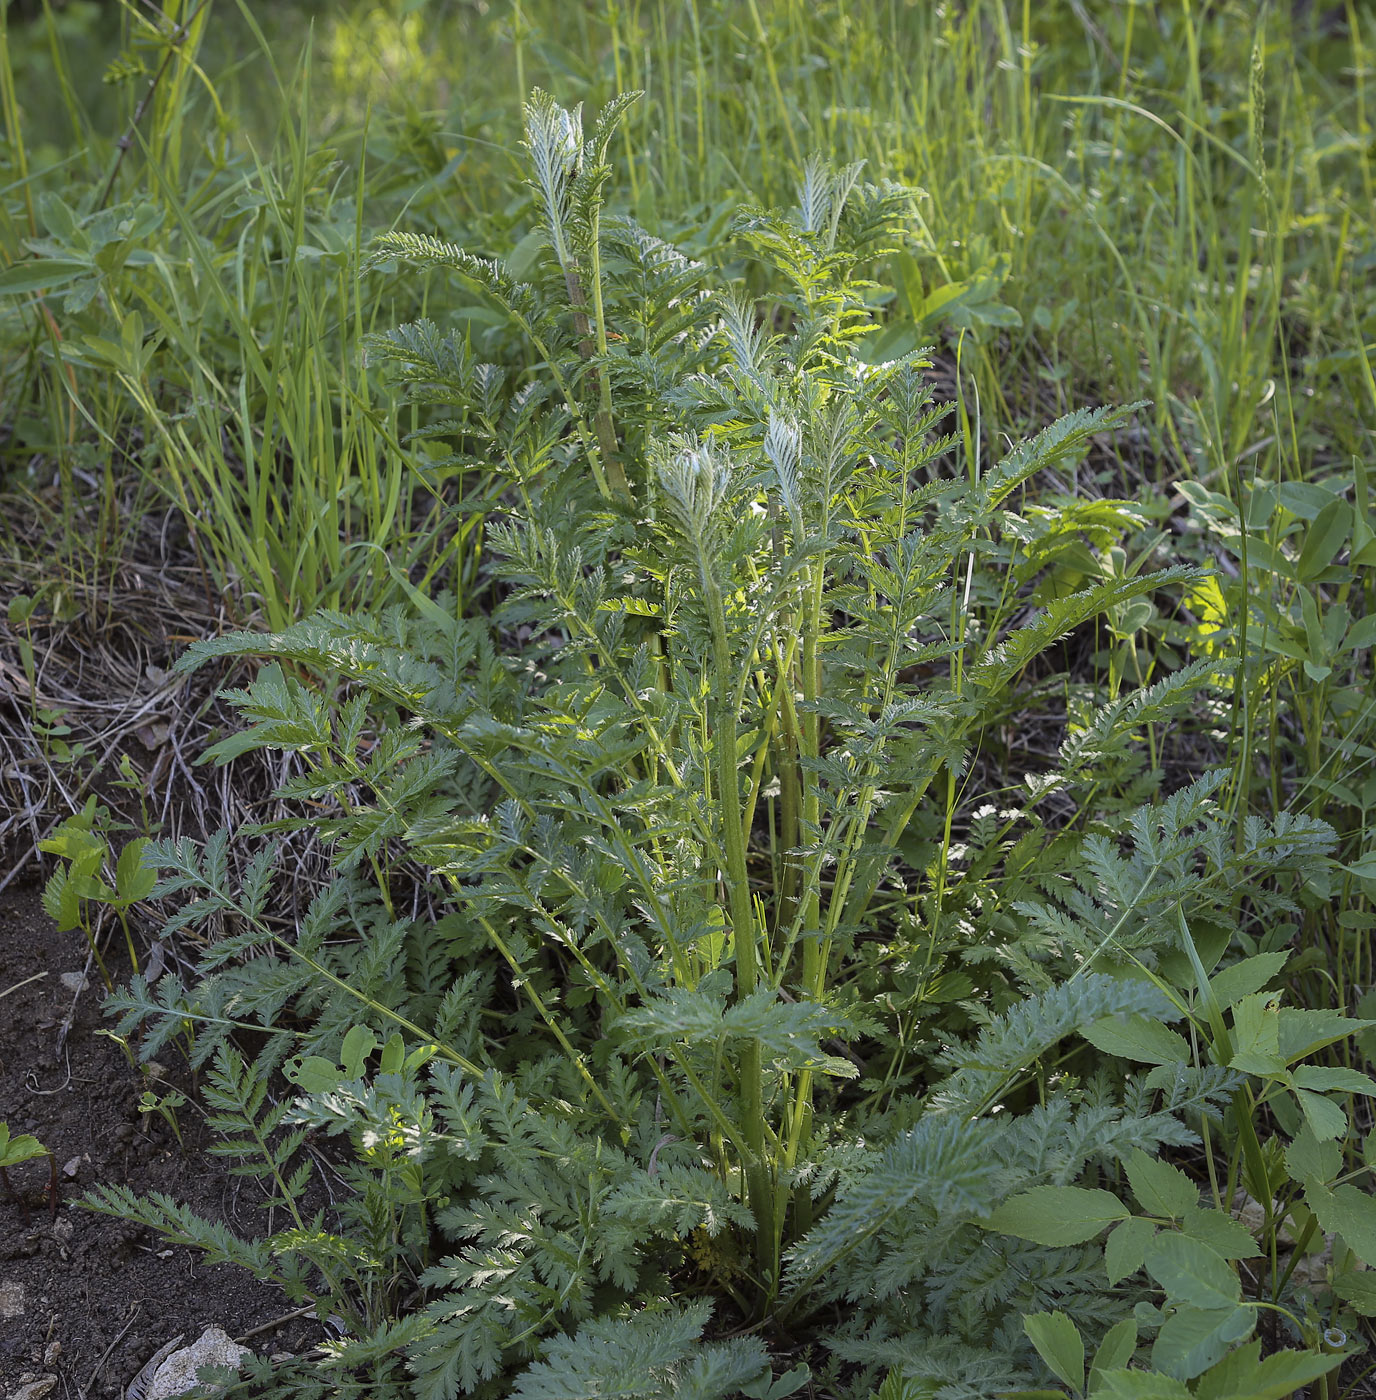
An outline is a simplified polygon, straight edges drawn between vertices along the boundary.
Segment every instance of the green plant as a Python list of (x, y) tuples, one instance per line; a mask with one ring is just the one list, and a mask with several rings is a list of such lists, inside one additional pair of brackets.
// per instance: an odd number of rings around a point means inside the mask
[[(43, 907), (62, 933), (80, 927), (108, 989), (113, 985), (97, 945), (95, 928), (89, 905), (94, 904), (114, 910), (119, 920), (132, 968), (137, 972), (139, 965), (128, 917), (131, 906), (149, 897), (156, 883), (156, 875), (142, 864), (149, 838), (137, 837), (125, 843), (115, 859), (109, 843), (110, 815), (93, 794), (80, 810), (62, 822), (48, 838), (40, 842), (39, 849), (63, 861), (53, 872), (43, 890)], [(113, 863), (113, 884), (107, 877)]]
[[(1108, 800), (1105, 785), (1152, 794), (1133, 736), (1204, 695), (1230, 668), (1207, 655), (1136, 694), (1113, 682), (1011, 809), (965, 791), (970, 755), (995, 747), (1034, 675), (1059, 686), (1054, 647), (1105, 613), (1120, 642), (1145, 625), (1134, 604), (1203, 578), (1191, 568), (1150, 569), (1138, 510), (1125, 501), (1015, 509), (1035, 473), (1078, 460), (1121, 413), (1073, 413), (989, 467), (970, 433), (957, 465), (919, 355), (871, 365), (854, 348), (872, 330), (866, 273), (892, 248), (911, 194), (811, 160), (789, 215), (746, 212), (737, 233), (775, 290), (763, 306), (604, 206), (619, 102), (584, 140), (580, 117), (537, 93), (528, 108), (527, 147), (543, 233), (525, 275), (430, 237), (387, 235), (376, 254), (451, 270), (534, 351), (525, 378), (478, 359), (468, 338), (417, 322), (372, 342), (445, 417), (426, 433), (501, 470), (509, 487), (483, 545), (499, 603), (490, 625), (407, 583), (408, 608), (310, 618), (273, 637), (240, 634), (196, 644), (187, 666), (230, 655), (271, 659), (231, 698), (248, 725), (209, 751), (218, 763), (270, 747), (300, 765), (282, 793), (314, 809), (297, 822), (330, 842), (337, 875), (291, 931), (267, 917), (278, 850), (264, 844), (240, 867), (228, 836), (152, 845), (159, 897), (190, 896), (167, 929), (217, 928), (190, 989), (168, 974), (115, 995), (123, 1035), (145, 1026), (144, 1055), (189, 1029), (196, 1063), (213, 1059), (228, 1152), (250, 1159), (294, 1224), (263, 1242), (240, 1241), (182, 1211), (107, 1188), (90, 1201), (242, 1262), (348, 1321), (328, 1360), (330, 1383), (468, 1394), (508, 1376), (515, 1395), (593, 1394), (611, 1366), (625, 1395), (791, 1394), (807, 1371), (777, 1377), (762, 1341), (702, 1342), (713, 1298), (774, 1339), (805, 1323), (862, 1388), (882, 1368), (934, 1395), (970, 1397), (1037, 1381), (1034, 1349), (1067, 1369), (1077, 1325), (1123, 1369), (1152, 1330), (1155, 1382), (1183, 1385), (1217, 1363), (1229, 1384), (1271, 1383), (1284, 1366), (1246, 1350), (1257, 1316), (1231, 1264), (1258, 1248), (1229, 1214), (1236, 1182), (1267, 1188), (1277, 1154), (1239, 1126), (1259, 1109), (1332, 1123), (1355, 1081), (1298, 1061), (1366, 1024), (1258, 1002), (1305, 880), (1321, 879), (1332, 831), (1304, 816), (1231, 825), (1216, 772), (1156, 805)], [(348, 1134), (354, 1195), (336, 1232), (298, 1214), (308, 1168), (291, 1165), (305, 1130)], [(1270, 1307), (1285, 1308), (1311, 1351), (1318, 1338), (1278, 1265), (1282, 1208), (1259, 1228), (1272, 1262)], [(1162, 1152), (1202, 1154), (1214, 1208), (1186, 1204)], [(1218, 1286), (1206, 1297), (1179, 1284), (1178, 1254), (1203, 1249)], [(302, 1096), (263, 1115), (268, 1074), (282, 1064)], [(253, 1065), (230, 1047), (236, 1029), (268, 1032)], [(1316, 1203), (1340, 1199), (1327, 1158), (1311, 1171)], [(1094, 1183), (1125, 1172), (1143, 1213)], [(434, 914), (403, 913), (410, 881), (424, 883)], [(1273, 1054), (1240, 1060), (1242, 1027)]]
[(140, 1114), (157, 1113), (173, 1132), (179, 1147), (184, 1149), (185, 1145), (182, 1135), (177, 1111), (186, 1105), (188, 1101), (185, 1095), (174, 1089), (161, 1096), (152, 1090), (146, 1090), (140, 1095), (138, 1110)]
[(24, 1134), (13, 1137), (7, 1124), (0, 1120), (0, 1181), (10, 1199), (18, 1199), (8, 1175), (9, 1170), (35, 1158), (47, 1157), (49, 1166), (49, 1179), (46, 1189), (50, 1212), (55, 1217), (59, 1200), (56, 1157), (32, 1135)]

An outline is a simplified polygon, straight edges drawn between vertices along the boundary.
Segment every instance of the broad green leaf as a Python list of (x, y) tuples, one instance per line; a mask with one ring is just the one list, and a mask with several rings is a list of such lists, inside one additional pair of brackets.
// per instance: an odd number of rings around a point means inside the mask
[[(1376, 645), (1376, 613), (1371, 613), (1353, 623), (1346, 634), (1339, 649), (1340, 653), (1371, 648)], [(1372, 540), (1371, 544), (1376, 545), (1376, 540)]]
[(1042, 1359), (1050, 1370), (1074, 1391), (1082, 1391), (1084, 1387), (1085, 1350), (1083, 1341), (1075, 1324), (1062, 1312), (1046, 1312), (1022, 1317), (1024, 1331)]
[(882, 364), (899, 359), (920, 347), (924, 342), (916, 323), (906, 319), (897, 319), (889, 323), (881, 330), (866, 337), (858, 347), (859, 358), (867, 364)]
[(1216, 1210), (1192, 1207), (1183, 1214), (1180, 1225), (1183, 1234), (1208, 1246), (1227, 1261), (1257, 1257), (1261, 1252), (1254, 1237), (1242, 1221)]
[(357, 1079), (363, 1076), (365, 1062), (377, 1045), (377, 1037), (367, 1025), (355, 1025), (344, 1035), (339, 1059), (347, 1079)]
[(1265, 1076), (1283, 1072), (1286, 1062), (1280, 1053), (1280, 1015), (1274, 996), (1257, 993), (1241, 998), (1233, 1008), (1233, 1054), (1229, 1066), (1243, 1072)]
[(140, 837), (129, 841), (120, 853), (116, 870), (116, 891), (120, 900), (126, 903), (133, 903), (148, 898), (157, 883), (157, 871), (143, 864), (143, 854), (149, 843), (147, 839)]
[(1335, 499), (1323, 508), (1308, 529), (1296, 567), (1296, 574), (1301, 581), (1310, 581), (1318, 577), (1332, 562), (1346, 540), (1351, 528), (1352, 518), (1351, 508), (1345, 500)]
[(1219, 1004), (1225, 1008), (1231, 1007), (1245, 997), (1258, 992), (1282, 970), (1289, 957), (1286, 952), (1255, 954), (1213, 975), (1210, 985)]
[(1050, 1246), (1059, 1246), (1083, 1243), (1095, 1237), (1107, 1226), (1128, 1216), (1129, 1212), (1117, 1198), (1105, 1190), (1074, 1187), (1042, 1186), (1009, 1198), (982, 1223), (984, 1228)]
[(1148, 1271), (1173, 1302), (1204, 1310), (1226, 1309), (1236, 1305), (1241, 1297), (1241, 1285), (1235, 1270), (1213, 1249), (1199, 1241), (1171, 1232), (1162, 1232), (1147, 1246), (1145, 1262)]
[(1100, 1379), (1103, 1372), (1118, 1370), (1127, 1366), (1133, 1357), (1137, 1345), (1138, 1331), (1135, 1320), (1129, 1317), (1121, 1320), (1107, 1332), (1095, 1353), (1090, 1372), (1090, 1390), (1095, 1391), (1100, 1388)]
[(23, 1134), (11, 1138), (8, 1125), (0, 1124), (0, 1167), (12, 1167), (37, 1157), (49, 1156), (47, 1149), (33, 1135)]
[(1336, 1143), (1318, 1138), (1307, 1130), (1297, 1134), (1285, 1151), (1285, 1165), (1292, 1179), (1307, 1187), (1313, 1184), (1323, 1185), (1339, 1175), (1342, 1167), (1342, 1151)]
[(1279, 1012), (1278, 1036), (1280, 1053), (1288, 1065), (1305, 1058), (1329, 1045), (1352, 1036), (1376, 1023), (1372, 1021), (1347, 1017), (1331, 1011), (1285, 1008)]
[(931, 1400), (937, 1387), (934, 1383), (925, 1380), (921, 1381), (904, 1376), (899, 1368), (891, 1369), (879, 1389), (873, 1393), (871, 1400)]
[(43, 891), (42, 902), (44, 910), (54, 921), (59, 932), (66, 932), (81, 926), (81, 898), (77, 889), (69, 878), (65, 868), (58, 868), (49, 879)]
[(909, 316), (916, 321), (921, 316), (926, 298), (919, 265), (911, 253), (899, 252), (893, 256), (892, 266), (896, 274), (897, 288)]
[(324, 1057), (307, 1055), (287, 1060), (283, 1066), (283, 1075), (307, 1094), (327, 1093), (339, 1087), (344, 1076), (340, 1068)]
[(1361, 1316), (1371, 1318), (1376, 1316), (1376, 1272), (1368, 1270), (1349, 1270), (1336, 1275), (1332, 1281), (1332, 1290)]
[(1122, 1281), (1144, 1267), (1146, 1250), (1155, 1235), (1157, 1228), (1151, 1221), (1140, 1217), (1132, 1217), (1119, 1224), (1110, 1232), (1105, 1243), (1105, 1265), (1109, 1284), (1116, 1287)]
[(1247, 1337), (1254, 1328), (1256, 1315), (1253, 1309), (1240, 1306), (1212, 1309), (1186, 1304), (1176, 1309), (1163, 1324), (1152, 1350), (1152, 1364), (1169, 1375), (1188, 1381), (1217, 1363), (1233, 1345)]
[(752, 1400), (785, 1400), (799, 1391), (811, 1378), (811, 1368), (805, 1363), (800, 1363), (776, 1379), (768, 1370), (758, 1380), (740, 1387), (740, 1393)]
[(1201, 1377), (1196, 1388), (1197, 1400), (1286, 1400), (1314, 1380), (1340, 1365), (1345, 1358), (1341, 1354), (1330, 1355), (1292, 1350), (1274, 1352), (1263, 1360), (1259, 1359), (1260, 1343), (1252, 1343), (1234, 1351)]
[(1322, 1095), (1297, 1088), (1294, 1092), (1306, 1122), (1316, 1138), (1323, 1140), (1342, 1138), (1346, 1133), (1348, 1124), (1347, 1116), (1341, 1107)]
[(1370, 1265), (1376, 1262), (1376, 1199), (1354, 1185), (1345, 1184), (1331, 1190), (1316, 1183), (1306, 1183), (1305, 1202), (1315, 1213), (1325, 1233), (1340, 1235), (1362, 1262)]
[(1190, 1179), (1176, 1167), (1150, 1157), (1139, 1148), (1134, 1150), (1126, 1164), (1127, 1175), (1134, 1194), (1145, 1211), (1154, 1216), (1177, 1218), (1198, 1203), (1198, 1189)]
[(1183, 1037), (1160, 1022), (1139, 1014), (1107, 1017), (1090, 1025), (1084, 1032), (1085, 1039), (1105, 1053), (1142, 1063), (1153, 1064), (1188, 1063), (1191, 1057), (1189, 1046)]
[(1191, 1393), (1184, 1383), (1167, 1376), (1157, 1375), (1135, 1370), (1117, 1369), (1102, 1371), (1099, 1376), (1099, 1387), (1094, 1393), (1094, 1400), (1193, 1400)]
[(93, 271), (91, 263), (53, 259), (32, 259), (15, 263), (0, 273), (0, 296), (15, 295), (61, 287)]
[(1299, 1087), (1318, 1092), (1328, 1092), (1335, 1091), (1376, 1096), (1376, 1081), (1358, 1071), (1337, 1067), (1303, 1066), (1293, 1071), (1292, 1078)]
[(404, 1042), (399, 1032), (395, 1032), (389, 1037), (382, 1050), (379, 1063), (379, 1070), (382, 1075), (401, 1073), (405, 1061)]

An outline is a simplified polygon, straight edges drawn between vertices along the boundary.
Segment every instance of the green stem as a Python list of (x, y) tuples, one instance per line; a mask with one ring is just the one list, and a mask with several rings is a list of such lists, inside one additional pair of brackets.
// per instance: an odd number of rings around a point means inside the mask
[(479, 916), (478, 921), (487, 933), (489, 940), (511, 967), (519, 983), (567, 1057), (577, 1070), (602, 1108), (617, 1125), (625, 1129), (625, 1123), (591, 1074), (582, 1055), (576, 1051), (536, 990), (529, 975), (521, 966), (487, 917)]
[[(744, 1000), (757, 988), (759, 963), (755, 940), (755, 920), (750, 894), (736, 760), (737, 713), (723, 599), (707, 560), (703, 558), (700, 574), (712, 634), (717, 694), (714, 742), (729, 914), (734, 936), (737, 997)], [(771, 1282), (777, 1279), (774, 1221), (773, 1182), (766, 1162), (761, 1053), (758, 1041), (747, 1038), (740, 1053), (740, 1084), (743, 1136), (750, 1156), (745, 1164), (749, 1202), (756, 1221), (757, 1258), (763, 1273)]]

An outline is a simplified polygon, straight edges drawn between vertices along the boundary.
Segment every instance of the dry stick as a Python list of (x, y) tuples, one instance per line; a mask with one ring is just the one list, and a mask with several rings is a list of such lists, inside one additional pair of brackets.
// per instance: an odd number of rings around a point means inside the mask
[(85, 1386), (79, 1389), (79, 1396), (84, 1400), (94, 1384), (109, 1357), (122, 1339), (130, 1330), (136, 1321), (142, 1306), (141, 1301), (136, 1301), (133, 1305), (130, 1316), (126, 1324), (106, 1349), (97, 1362)]
[(273, 1330), (289, 1322), (314, 1314), (315, 1310), (314, 1305), (307, 1305), (256, 1326), (234, 1339), (237, 1344), (245, 1344), (251, 1338)]
[(29, 977), (18, 983), (14, 984), (0, 993), (0, 1000), (27, 985), (35, 981), (44, 979), (48, 975), (46, 971), (42, 971)]

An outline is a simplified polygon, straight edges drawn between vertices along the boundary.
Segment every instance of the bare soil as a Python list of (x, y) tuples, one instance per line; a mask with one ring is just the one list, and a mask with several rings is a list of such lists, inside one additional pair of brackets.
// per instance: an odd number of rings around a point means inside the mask
[[(42, 909), (37, 889), (12, 887), (0, 893), (0, 1117), (14, 1134), (31, 1133), (53, 1152), (58, 1167), (59, 1199), (54, 1211), (48, 1198), (49, 1163), (37, 1158), (9, 1172), (17, 1200), (0, 1191), (0, 1397), (12, 1397), (30, 1382), (55, 1377), (48, 1399), (119, 1397), (154, 1352), (181, 1332), (189, 1344), (211, 1323), (263, 1354), (303, 1352), (320, 1340), (320, 1326), (310, 1317), (264, 1327), (294, 1310), (283, 1294), (231, 1266), (206, 1267), (195, 1250), (169, 1247), (143, 1228), (80, 1208), (75, 1199), (98, 1183), (125, 1183), (137, 1193), (161, 1192), (248, 1237), (264, 1231), (254, 1183), (230, 1176), (203, 1148), (200, 1116), (190, 1104), (177, 1114), (184, 1148), (160, 1116), (139, 1113), (139, 1098), (149, 1083), (102, 1030), (111, 1028), (99, 1010), (104, 988), (93, 971), (84, 988), (78, 980), (88, 958), (81, 933), (59, 934)], [(169, 1054), (156, 1088), (193, 1092), (183, 1065)], [(119, 976), (112, 948), (105, 954), (113, 976)]]

